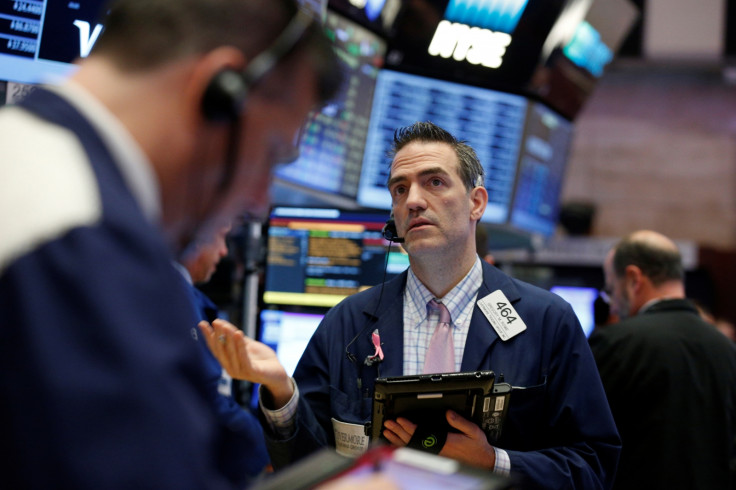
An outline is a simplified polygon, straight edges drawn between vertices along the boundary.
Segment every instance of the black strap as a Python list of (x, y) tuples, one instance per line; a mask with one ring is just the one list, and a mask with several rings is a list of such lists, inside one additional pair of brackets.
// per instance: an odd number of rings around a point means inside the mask
[(439, 427), (419, 424), (417, 427), (407, 446), (413, 449), (420, 450), (434, 454), (438, 454), (444, 446), (447, 439), (448, 432), (446, 427)]

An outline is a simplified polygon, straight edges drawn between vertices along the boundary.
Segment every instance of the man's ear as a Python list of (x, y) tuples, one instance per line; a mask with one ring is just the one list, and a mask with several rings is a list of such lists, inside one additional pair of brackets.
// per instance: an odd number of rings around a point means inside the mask
[(632, 289), (635, 293), (640, 291), (642, 287), (645, 277), (643, 273), (639, 267), (635, 265), (628, 265), (625, 269), (625, 284)]
[(246, 64), (246, 59), (240, 50), (231, 46), (221, 46), (201, 56), (195, 63), (191, 71), (185, 91), (186, 103), (191, 115), (197, 120), (207, 119), (204, 109), (204, 102), (205, 96), (211, 88), (214, 82), (223, 72), (230, 71), (241, 72)]
[(472, 220), (479, 221), (485, 210), (488, 200), (488, 192), (485, 187), (478, 186), (473, 188), (470, 192), (471, 211), (470, 216)]

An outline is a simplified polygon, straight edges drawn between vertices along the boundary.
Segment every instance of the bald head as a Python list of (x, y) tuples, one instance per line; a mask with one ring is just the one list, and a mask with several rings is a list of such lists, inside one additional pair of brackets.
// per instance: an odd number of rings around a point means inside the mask
[(681, 256), (675, 243), (664, 235), (650, 230), (641, 230), (626, 236), (609, 252), (604, 264), (606, 290), (610, 298), (612, 312), (622, 319), (635, 314), (647, 303), (656, 299), (684, 298), (683, 272)]
[(679, 250), (673, 241), (660, 233), (649, 230), (641, 230), (632, 233), (624, 238), (614, 247), (613, 258), (614, 271), (619, 278), (625, 274), (626, 267), (630, 265), (637, 266), (653, 285), (658, 286), (666, 282), (683, 280), (682, 260)]

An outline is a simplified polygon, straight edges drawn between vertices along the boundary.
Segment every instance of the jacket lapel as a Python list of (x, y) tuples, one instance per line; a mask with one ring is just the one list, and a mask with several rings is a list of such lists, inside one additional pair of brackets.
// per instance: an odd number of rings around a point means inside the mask
[(479, 289), (468, 332), (461, 368), (463, 372), (485, 369), (489, 364), (488, 360), (490, 356), (493, 345), (501, 340), (493, 327), (477, 305), (477, 301), (499, 289), (504, 293), (511, 303), (517, 302), (520, 298), (519, 292), (510, 278), (491, 265), (483, 262), (483, 283)]
[(403, 292), (406, 281), (407, 271), (383, 285), (384, 289), (376, 298), (365, 307), (364, 312), (375, 325), (365, 332), (363, 342), (371, 346), (371, 355), (373, 351), (371, 333), (378, 328), (384, 359), (379, 368), (380, 376), (401, 376), (403, 372)]

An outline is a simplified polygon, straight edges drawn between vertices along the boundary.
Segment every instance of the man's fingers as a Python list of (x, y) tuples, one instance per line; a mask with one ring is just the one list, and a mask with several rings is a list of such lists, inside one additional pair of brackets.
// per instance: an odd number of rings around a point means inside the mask
[(204, 337), (207, 344), (211, 351), (215, 354), (219, 351), (218, 347), (215, 343), (215, 333), (213, 328), (208, 322), (204, 321), (200, 321), (198, 325), (200, 331)]
[(249, 367), (248, 358), (245, 351), (245, 338), (241, 331), (236, 331), (227, 338), (226, 350), (228, 358), (236, 373), (243, 373), (239, 375), (241, 377), (246, 373), (245, 369)]
[(387, 438), (391, 442), (402, 446), (408, 444), (417, 426), (405, 418), (400, 417), (395, 420), (385, 420), (384, 427), (388, 430), (383, 432), (385, 436), (387, 431), (392, 434), (397, 438), (399, 442)]
[(452, 410), (447, 410), (446, 414), (446, 418), (449, 424), (454, 428), (465, 434), (470, 435), (474, 432), (474, 430), (477, 426), (472, 422), (469, 421)]
[(383, 432), (383, 436), (392, 444), (401, 447), (405, 446), (407, 443), (393, 432), (386, 428)]
[(203, 321), (199, 323), (200, 329), (204, 333), (208, 346), (220, 363), (232, 377), (240, 379), (241, 375), (242, 360), (239, 354), (243, 352), (242, 348), (238, 350), (238, 344), (243, 344), (242, 333), (230, 323), (220, 319), (215, 319), (211, 325)]

